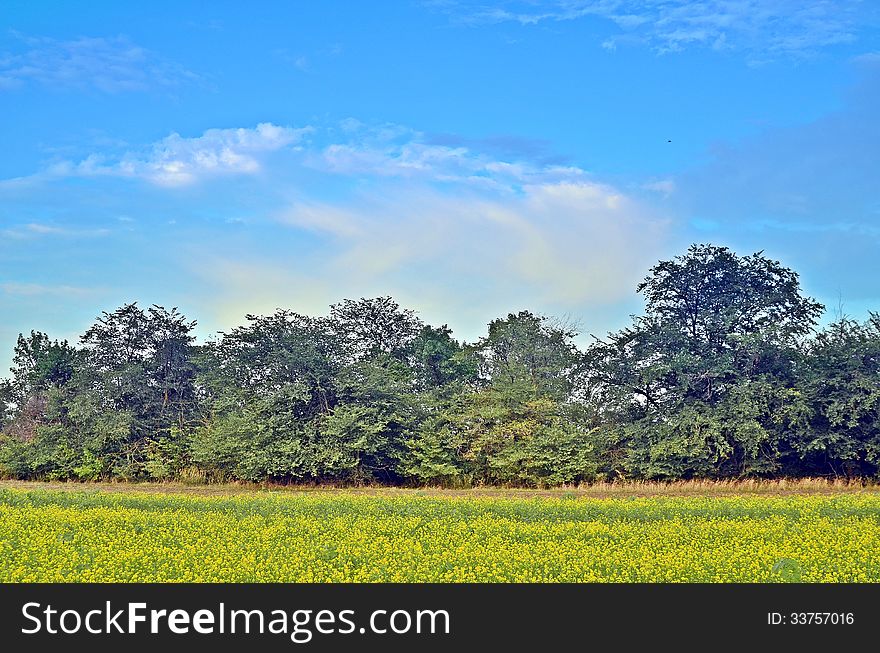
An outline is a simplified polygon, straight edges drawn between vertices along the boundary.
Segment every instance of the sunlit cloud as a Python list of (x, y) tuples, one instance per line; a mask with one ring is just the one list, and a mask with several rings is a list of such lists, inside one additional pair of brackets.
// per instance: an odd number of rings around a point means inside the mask
[(186, 138), (174, 133), (154, 144), (143, 153), (129, 152), (117, 160), (107, 159), (98, 153), (76, 163), (68, 162), (55, 163), (49, 170), (51, 174), (62, 176), (115, 176), (141, 179), (160, 186), (185, 186), (218, 176), (255, 175), (262, 170), (261, 156), (297, 144), (312, 130), (308, 127), (295, 129), (261, 122), (255, 128), (211, 129), (196, 137)]

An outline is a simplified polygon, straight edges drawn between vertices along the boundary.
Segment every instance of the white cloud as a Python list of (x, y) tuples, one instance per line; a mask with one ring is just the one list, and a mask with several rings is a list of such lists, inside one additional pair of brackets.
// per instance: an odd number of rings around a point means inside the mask
[[(95, 153), (79, 161), (61, 160), (32, 175), (0, 181), (0, 188), (26, 187), (61, 177), (107, 176), (137, 178), (165, 187), (185, 186), (218, 176), (255, 175), (264, 169), (264, 161), (272, 152), (285, 151), (289, 156), (276, 164), (279, 169), (301, 168), (352, 178), (398, 178), (441, 183), (465, 183), (477, 188), (514, 191), (527, 184), (585, 180), (589, 174), (579, 167), (545, 163), (545, 152), (524, 146), (511, 136), (468, 141), (468, 145), (447, 145), (432, 143), (423, 133), (395, 124), (368, 126), (351, 118), (339, 123), (339, 130), (283, 126), (260, 122), (255, 128), (209, 129), (200, 136), (187, 138), (174, 133), (140, 151), (129, 151), (117, 158)], [(306, 142), (306, 135), (320, 135), (323, 145)], [(504, 159), (486, 150), (509, 149)], [(536, 161), (528, 160), (533, 153)]]
[(864, 64), (870, 66), (875, 66), (880, 64), (880, 51), (872, 51), (863, 53), (853, 58), (853, 61), (858, 64)]
[(344, 50), (342, 44), (334, 43), (326, 47), (313, 51), (309, 54), (303, 53), (292, 53), (288, 48), (279, 48), (274, 50), (274, 55), (282, 61), (303, 73), (311, 74), (316, 72), (314, 64), (318, 64), (319, 68), (329, 60), (337, 57), (343, 54)]
[(207, 178), (225, 175), (253, 175), (261, 171), (261, 156), (299, 143), (311, 129), (278, 126), (271, 123), (260, 123), (255, 128), (209, 129), (202, 136), (186, 138), (174, 133), (152, 145), (146, 153), (128, 153), (116, 161), (107, 161), (99, 155), (93, 155), (78, 163), (63, 162), (54, 166), (49, 172), (62, 176), (83, 176), (104, 175), (140, 178), (157, 185), (172, 187), (189, 185)]
[(123, 37), (83, 37), (65, 41), (42, 37), (31, 37), (15, 33), (20, 50), (0, 56), (0, 88), (10, 90), (32, 83), (54, 88), (89, 88), (108, 93), (115, 93), (173, 87), (197, 80), (198, 76), (179, 65), (168, 61)]
[[(323, 267), (316, 268), (321, 278), (357, 279), (361, 282), (398, 286), (408, 274), (420, 279), (432, 274), (451, 280), (482, 279), (506, 296), (527, 295), (541, 301), (573, 306), (593, 302), (609, 302), (631, 294), (633, 286), (661, 250), (669, 226), (665, 218), (614, 187), (597, 181), (578, 166), (543, 165), (525, 160), (501, 160), (468, 146), (425, 145), (423, 135), (393, 124), (373, 129), (347, 120), (347, 139), (306, 154), (304, 164), (331, 176), (360, 180), (352, 196), (321, 202), (305, 193), (273, 217), (276, 222), (325, 236), (331, 245)], [(671, 192), (672, 180), (657, 182), (660, 192)]]
[(28, 231), (39, 234), (64, 234), (66, 231), (62, 228), (50, 225), (36, 223), (32, 223), (25, 226)]
[(298, 69), (304, 72), (310, 72), (310, 65), (308, 57), (304, 56), (297, 56), (294, 61), (294, 66)]

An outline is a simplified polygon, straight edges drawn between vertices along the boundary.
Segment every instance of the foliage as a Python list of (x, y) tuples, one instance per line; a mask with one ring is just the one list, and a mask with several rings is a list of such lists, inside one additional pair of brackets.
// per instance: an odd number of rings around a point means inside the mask
[(30, 339), (19, 337), (12, 377), (13, 398), (18, 408), (12, 422), (4, 430), (0, 454), (0, 466), (13, 476), (91, 479), (107, 476), (129, 479), (170, 476), (184, 461), (165, 454), (176, 451), (168, 442), (188, 428), (195, 413), (195, 367), (191, 360), (194, 324), (175, 311), (156, 306), (144, 310), (133, 303), (101, 316), (81, 338), (81, 349), (74, 350), (65, 342), (50, 342), (46, 335), (32, 332)]
[(35, 331), (18, 338), (10, 378), (0, 384), (0, 474), (17, 478), (77, 479), (203, 479), (358, 484), (518, 485), (540, 487), (624, 478), (660, 479), (813, 476), (877, 476), (880, 469), (880, 317), (874, 315), (864, 324), (844, 318), (815, 333), (822, 306), (802, 294), (796, 273), (759, 253), (741, 257), (724, 247), (695, 244), (682, 255), (656, 264), (638, 287), (646, 306), (630, 325), (580, 350), (574, 327), (526, 310), (490, 321), (486, 335), (471, 343), (456, 341), (449, 326), (431, 326), (389, 297), (346, 299), (331, 306), (327, 317), (312, 317), (281, 308), (269, 316), (248, 315), (246, 324), (221, 333), (205, 345), (195, 345), (192, 323), (176, 310), (128, 304), (98, 317), (75, 346)]
[(814, 327), (822, 306), (800, 294), (797, 274), (758, 254), (740, 258), (722, 246), (694, 245), (681, 257), (659, 263), (637, 289), (645, 295), (646, 315), (635, 318), (633, 325), (594, 344), (586, 353), (584, 367), (590, 394), (605, 417), (606, 428), (617, 435), (617, 445), (626, 451), (623, 473), (648, 478), (678, 478), (764, 475), (786, 472), (780, 451), (786, 447), (791, 430), (799, 427), (804, 407), (797, 389), (805, 339)]
[(806, 423), (791, 439), (792, 446), (805, 462), (805, 472), (824, 473), (830, 470), (834, 475), (874, 475), (880, 463), (880, 315), (874, 314), (864, 325), (847, 318), (840, 319), (818, 335), (811, 344), (802, 380), (803, 402), (810, 408)]

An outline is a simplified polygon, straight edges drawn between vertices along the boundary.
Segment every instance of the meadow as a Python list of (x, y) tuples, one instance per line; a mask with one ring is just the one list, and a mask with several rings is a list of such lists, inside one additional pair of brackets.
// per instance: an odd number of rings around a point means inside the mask
[(662, 485), (547, 492), (511, 491), (326, 490), (298, 491), (244, 488), (192, 490), (182, 487), (0, 484), (0, 582), (745, 582), (880, 582), (880, 494), (874, 489), (826, 486), (668, 486)]

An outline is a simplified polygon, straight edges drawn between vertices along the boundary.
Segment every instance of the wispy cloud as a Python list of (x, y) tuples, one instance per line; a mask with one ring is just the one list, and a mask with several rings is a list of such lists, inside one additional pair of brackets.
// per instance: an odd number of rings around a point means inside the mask
[[(447, 279), (454, 284), (470, 279), (493, 286), (493, 292), (511, 301), (526, 295), (538, 302), (573, 306), (594, 302), (610, 302), (628, 294), (644, 268), (658, 252), (670, 226), (661, 216), (610, 186), (584, 180), (576, 182), (543, 183), (525, 186), (519, 195), (466, 191), (447, 193), (423, 187), (374, 192), (357, 197), (344, 206), (325, 204), (294, 205), (278, 217), (281, 223), (331, 235), (336, 246), (320, 272), (337, 279), (349, 278), (398, 286), (411, 273), (431, 293), (429, 278)], [(462, 288), (463, 297), (471, 294), (475, 288)]]
[(265, 312), (284, 305), (308, 312), (323, 312), (328, 304), (343, 297), (371, 296), (390, 293), (430, 321), (449, 321), (460, 337), (476, 338), (491, 318), (519, 308), (574, 314), (588, 321), (592, 310), (629, 298), (635, 285), (668, 244), (671, 224), (659, 214), (610, 186), (589, 182), (528, 185), (520, 195), (475, 190), (461, 185), (443, 192), (423, 184), (396, 184), (387, 180), (346, 202), (298, 202), (279, 212), (274, 219), (291, 232), (273, 236), (279, 242), (296, 240), (296, 230), (308, 231), (318, 244), (310, 255), (293, 257), (239, 250), (234, 256), (208, 253), (191, 261), (194, 272), (208, 282), (212, 304), (204, 307), (217, 321), (234, 324), (242, 312)]
[(524, 159), (545, 164), (561, 165), (569, 162), (570, 158), (560, 154), (551, 148), (549, 141), (507, 134), (493, 135), (477, 138), (448, 133), (425, 134), (425, 142), (430, 145), (437, 145), (451, 147), (466, 147), (471, 150), (478, 151), (501, 158), (509, 158)]
[(38, 223), (28, 223), (0, 231), (0, 236), (10, 239), (27, 239), (43, 237), (72, 237), (76, 238), (85, 237), (96, 237), (109, 235), (111, 231), (105, 228), (74, 228), (52, 224)]
[(0, 282), (0, 292), (7, 295), (23, 297), (58, 296), (71, 297), (82, 297), (94, 295), (100, 291), (95, 289), (79, 287), (67, 285), (49, 285), (34, 283), (10, 282)]
[(316, 73), (314, 63), (325, 64), (330, 60), (338, 57), (343, 54), (344, 50), (343, 46), (338, 43), (333, 43), (326, 47), (313, 51), (309, 54), (300, 52), (294, 53), (286, 48), (279, 48), (274, 50), (273, 54), (282, 61), (299, 71), (305, 73)]
[(273, 51), (275, 56), (285, 63), (302, 72), (308, 73), (313, 71), (312, 70), (310, 59), (306, 54), (293, 54), (286, 48), (280, 48)]
[(73, 88), (80, 89), (93, 89), (108, 93), (116, 93), (176, 87), (199, 79), (197, 75), (122, 36), (112, 37), (82, 37), (70, 40), (62, 40), (16, 34), (18, 47), (15, 51), (0, 53), (0, 90), (12, 90), (28, 84), (36, 84), (55, 89)]
[(536, 157), (537, 147), (527, 152), (526, 141), (505, 143), (506, 138), (469, 139), (452, 135), (427, 135), (400, 125), (367, 126), (350, 119), (342, 124), (344, 137), (307, 154), (305, 162), (308, 166), (335, 174), (356, 177), (376, 177), (399, 178), (449, 184), (466, 184), (472, 187), (517, 192), (526, 184), (567, 182), (586, 179), (587, 172), (575, 166), (558, 164), (561, 158), (542, 153)]
[(397, 124), (368, 126), (350, 118), (334, 128), (296, 127), (262, 123), (253, 128), (209, 129), (200, 136), (187, 138), (175, 133), (139, 151), (129, 151), (117, 157), (94, 153), (79, 161), (61, 160), (32, 175), (0, 181), (0, 186), (21, 187), (55, 177), (82, 177), (103, 176), (136, 178), (164, 187), (186, 186), (220, 176), (249, 176), (263, 171), (265, 159), (274, 152), (284, 151), (288, 157), (277, 164), (280, 168), (293, 166), (353, 179), (376, 178), (403, 178), (435, 183), (460, 184), (516, 192), (525, 184), (562, 182), (585, 179), (588, 173), (579, 167), (559, 163), (563, 158), (549, 154), (530, 142), (504, 137), (469, 139), (448, 135), (439, 139)]
[(744, 229), (761, 232), (767, 230), (775, 230), (788, 232), (812, 234), (833, 233), (839, 233), (876, 238), (880, 235), (880, 227), (872, 223), (842, 222), (827, 222), (779, 220), (768, 219), (746, 221), (743, 225)]
[(705, 0), (551, 0), (543, 3), (526, 0), (503, 0), (490, 4), (475, 5), (461, 2), (446, 2), (436, 7), (462, 22), (475, 25), (490, 23), (517, 23), (525, 26), (576, 20), (591, 17), (605, 19), (614, 24), (619, 33), (603, 41), (602, 46), (612, 50), (619, 44), (645, 44), (659, 53), (675, 52), (691, 47), (744, 50), (757, 62), (765, 57), (805, 55), (826, 47), (855, 41), (862, 30), (871, 25), (877, 26), (878, 14), (877, 7), (857, 0)]
[(665, 198), (669, 197), (676, 191), (676, 184), (674, 179), (668, 178), (663, 179), (657, 179), (647, 182), (642, 185), (644, 189), (660, 195)]

